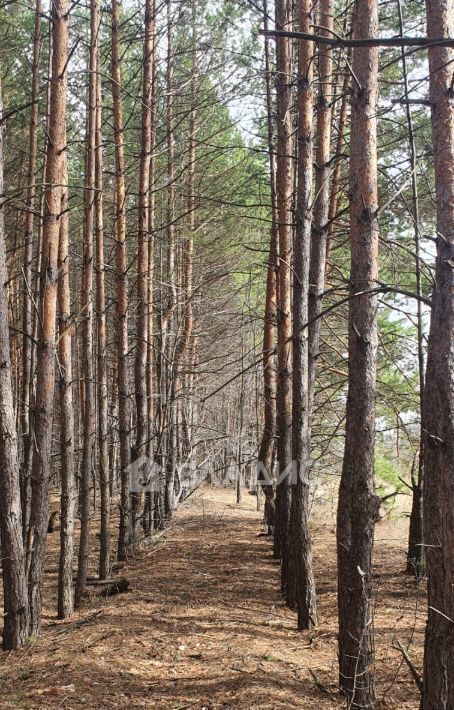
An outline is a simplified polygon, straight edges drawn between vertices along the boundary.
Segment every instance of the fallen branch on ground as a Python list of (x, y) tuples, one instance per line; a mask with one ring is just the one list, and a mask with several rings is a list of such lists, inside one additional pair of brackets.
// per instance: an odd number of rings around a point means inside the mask
[(408, 667), (418, 689), (422, 694), (423, 686), (423, 681), (422, 677), (417, 671), (410, 659), (408, 655), (407, 651), (403, 645), (399, 640), (396, 640), (394, 644), (392, 644), (392, 648), (399, 651), (402, 655), (404, 660)]

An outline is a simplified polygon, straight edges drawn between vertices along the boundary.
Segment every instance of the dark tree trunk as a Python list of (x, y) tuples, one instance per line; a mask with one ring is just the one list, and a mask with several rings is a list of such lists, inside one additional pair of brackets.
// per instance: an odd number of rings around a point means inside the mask
[[(331, 182), (327, 237), (326, 254), (325, 283), (331, 267), (330, 260), (333, 247), (333, 239), (335, 224), (335, 220), (338, 210), (341, 194), (341, 175), (343, 162), (340, 157), (336, 160), (333, 171)], [(347, 111), (349, 104), (349, 88), (351, 77), (347, 66), (346, 65), (344, 79), (342, 85), (342, 95), (340, 107), (338, 113), (332, 112), (332, 131), (336, 125), (337, 137), (335, 144), (335, 155), (340, 156), (343, 150), (345, 137), (347, 118)], [(347, 62), (351, 64), (352, 53), (350, 49), (347, 56)]]
[[(411, 477), (412, 483), (412, 504), (409, 522), (408, 549), (407, 554), (407, 573), (414, 575), (419, 578), (424, 573), (425, 557), (423, 543), (423, 475), (424, 459), (421, 451), (418, 451)], [(416, 465), (418, 470), (416, 477), (414, 469)]]
[[(137, 309), (136, 350), (134, 374), (135, 381), (136, 423), (136, 437), (134, 451), (134, 457), (146, 456), (148, 433), (147, 398), (147, 383), (148, 327), (149, 323), (148, 310), (149, 217), (150, 166), (152, 141), (152, 114), (154, 46), (155, 37), (154, 22), (154, 0), (146, 0), (145, 9), (145, 33), (143, 49), (142, 115), (140, 168), (139, 173), (137, 272)], [(131, 513), (132, 545), (137, 546), (139, 537), (139, 525), (143, 496), (138, 492), (132, 492)]]
[[(313, 110), (313, 60), (314, 46), (312, 42), (302, 41), (298, 47), (298, 170), (293, 290), (293, 392), (292, 415), (292, 453), (297, 473), (296, 480), (292, 482), (292, 498), (291, 502), (289, 568), (290, 578), (283, 581), (289, 603), (296, 606), (298, 617), (299, 630), (311, 628), (317, 624), (315, 586), (312, 567), (311, 542), (309, 528), (309, 453), (310, 449), (308, 334), (304, 325), (308, 319), (309, 274), (312, 213)], [(313, 25), (312, 0), (301, 0), (299, 7), (299, 28), (301, 32), (309, 33)]]
[[(420, 445), (417, 457), (417, 476), (415, 476), (414, 465), (412, 472), (412, 506), (410, 518), (407, 559), (407, 572), (420, 577), (424, 571), (425, 556), (423, 542), (423, 505), (422, 501), (424, 470), (424, 427), (422, 419), (424, 408), (424, 329), (422, 307), (422, 301), (419, 297), (417, 301), (418, 374), (419, 378), (420, 430)], [(408, 134), (408, 144), (410, 151), (410, 161), (412, 188), (412, 215), (414, 226), (415, 266), (416, 294), (422, 296), (421, 283), (420, 229), (420, 217), (417, 174), (417, 157), (413, 122), (412, 111), (409, 101), (410, 96), (407, 66), (406, 49), (402, 47), (401, 52), (404, 89), (404, 96), (406, 100), (406, 110)], [(400, 34), (403, 38), (404, 34), (401, 0), (398, 0), (398, 10)]]
[(93, 353), (93, 246), (96, 166), (95, 162), (96, 134), (97, 76), (99, 61), (100, 9), (98, 0), (90, 0), (90, 46), (88, 103), (84, 203), (83, 265), (82, 284), (82, 307), (83, 311), (82, 330), (84, 394), (83, 423), (83, 446), (81, 470), (80, 495), (81, 521), (77, 579), (75, 593), (75, 606), (79, 607), (83, 596), (88, 569), (89, 545), (89, 534), (91, 514), (91, 502), (90, 495), (95, 437), (95, 409)]
[[(147, 285), (147, 306), (148, 332), (146, 373), (147, 389), (147, 456), (152, 460), (155, 428), (154, 387), (154, 327), (153, 316), (154, 294), (154, 255), (155, 205), (155, 170), (156, 162), (154, 154), (155, 147), (156, 117), (156, 88), (155, 84), (156, 70), (156, 34), (152, 43), (154, 48), (151, 70), (152, 71), (151, 84), (150, 108), (151, 118), (151, 142), (150, 146), (149, 181), (150, 188), (148, 196), (148, 262)], [(146, 497), (144, 515), (144, 531), (147, 536), (154, 528), (154, 492), (147, 492)], [(153, 0), (152, 13), (156, 15), (156, 6)], [(154, 23), (154, 32), (156, 33), (156, 17)]]
[(70, 282), (69, 240), (68, 227), (69, 218), (68, 205), (68, 189), (67, 160), (66, 154), (62, 181), (64, 185), (62, 199), (62, 216), (60, 226), (59, 251), (59, 281), (58, 285), (59, 331), (58, 351), (59, 365), (60, 427), (61, 475), (61, 506), (60, 551), (58, 590), (58, 618), (63, 619), (71, 615), (73, 610), (73, 578), (75, 482), (74, 443), (74, 430), (72, 354)]
[(173, 360), (171, 337), (172, 323), (177, 304), (175, 249), (175, 226), (174, 221), (176, 188), (175, 183), (175, 169), (174, 158), (175, 146), (174, 123), (174, 37), (172, 10), (173, 6), (172, 0), (167, 0), (166, 4), (167, 24), (167, 52), (166, 85), (167, 92), (166, 109), (167, 179), (167, 208), (166, 213), (167, 223), (166, 227), (167, 237), (167, 301), (161, 325), (162, 352), (166, 355), (163, 368), (165, 396), (167, 403), (165, 408), (166, 416), (166, 423), (162, 422), (167, 429), (167, 449), (164, 498), (164, 504), (166, 520), (170, 520), (174, 512), (175, 502), (176, 437), (175, 424), (175, 412)]
[(29, 149), (28, 164), (25, 232), (23, 265), (24, 287), (23, 311), (22, 316), (23, 341), (22, 406), (23, 454), (22, 458), (21, 479), (22, 515), (25, 540), (28, 526), (31, 458), (33, 449), (30, 427), (30, 409), (32, 397), (32, 388), (33, 374), (32, 370), (33, 332), (33, 312), (32, 308), (34, 292), (34, 286), (32, 266), (33, 262), (33, 245), (35, 212), (37, 151), (38, 139), (39, 105), (39, 76), (41, 49), (41, 0), (36, 0), (32, 73), (32, 103), (29, 133)]
[[(276, 490), (276, 504), (274, 550), (274, 557), (282, 559), (282, 581), (287, 579), (287, 556), (290, 510), (290, 488), (285, 473), (291, 465), (291, 337), (292, 333), (291, 314), (291, 278), (293, 207), (293, 150), (291, 109), (292, 105), (292, 50), (290, 40), (285, 37), (277, 37), (276, 42), (276, 100), (277, 124), (276, 191), (278, 221), (278, 286), (279, 298), (277, 306), (278, 348), (277, 419), (278, 430), (277, 451), (278, 473), (279, 478)], [(291, 3), (287, 0), (275, 0), (276, 29), (281, 30), (291, 29)], [(286, 594), (285, 586), (282, 586), (282, 594)]]
[(97, 333), (97, 389), (98, 411), (98, 437), (101, 517), (100, 524), (100, 540), (99, 573), (100, 580), (108, 577), (110, 570), (110, 487), (109, 464), (108, 416), (108, 374), (107, 365), (106, 298), (104, 242), (103, 195), (102, 100), (101, 76), (98, 71), (96, 86), (96, 127), (95, 150), (95, 206), (96, 266), (96, 311)]
[(8, 650), (18, 648), (26, 643), (28, 636), (28, 605), (21, 509), (18, 450), (14, 410), (8, 314), (8, 305), (4, 213), (3, 157), (3, 110), (0, 84), (0, 485), (1, 489), (0, 502), (0, 522), (1, 550), (3, 573), (4, 609), (3, 649)]
[[(269, 534), (273, 532), (274, 526), (275, 508), (273, 478), (273, 469), (276, 435), (276, 367), (275, 358), (276, 318), (276, 301), (277, 295), (276, 280), (277, 218), (276, 199), (276, 166), (275, 149), (273, 135), (273, 107), (269, 45), (269, 39), (265, 37), (265, 75), (267, 106), (267, 120), (271, 207), (271, 231), (267, 273), (263, 344), (263, 382), (264, 416), (263, 431), (259, 449), (259, 464), (258, 483), (266, 476), (266, 482), (261, 484), (265, 497), (264, 515)], [(268, 6), (265, 0), (264, 5), (264, 29), (268, 30)]]
[(41, 624), (42, 590), (44, 570), (44, 558), (48, 519), (49, 486), (51, 470), (52, 430), (55, 381), (56, 316), (58, 273), (58, 253), (62, 196), (61, 181), (66, 139), (67, 69), (68, 47), (69, 2), (65, 0), (54, 0), (52, 7), (52, 25), (53, 45), (47, 154), (42, 241), (40, 324), (37, 359), (37, 377), (35, 407), (35, 453), (33, 458), (30, 526), (27, 544), (27, 559), (31, 634), (38, 635)]
[[(325, 281), (327, 236), (328, 230), (330, 195), (330, 174), (331, 112), (332, 53), (329, 48), (319, 46), (319, 89), (317, 105), (317, 127), (315, 175), (315, 199), (311, 243), (309, 285), (308, 320), (311, 324), (309, 328), (309, 358), (308, 397), (309, 427), (312, 413), (317, 360), (319, 351), (321, 319), (319, 318), (322, 308), (322, 297)], [(332, 37), (334, 13), (334, 0), (321, 0), (320, 4), (318, 24), (324, 29), (321, 33)]]
[[(378, 512), (378, 499), (374, 493), (375, 384), (376, 379), (377, 325), (377, 298), (366, 294), (355, 296), (376, 286), (378, 271), (377, 171), (376, 118), (378, 83), (378, 49), (357, 48), (353, 54), (353, 67), (350, 160), (350, 224), (351, 262), (349, 314), (349, 384), (346, 415), (346, 435), (343, 467), (339, 495), (337, 527), (340, 690), (346, 695), (348, 707), (371, 707), (375, 697), (373, 667), (372, 559), (374, 528)], [(353, 33), (356, 38), (378, 36), (378, 0), (357, 0), (354, 10)]]
[(118, 0), (112, 0), (112, 84), (116, 170), (115, 185), (115, 221), (116, 243), (115, 256), (117, 287), (117, 306), (116, 310), (117, 324), (117, 372), (121, 479), (119, 538), (118, 543), (118, 560), (126, 559), (130, 543), (130, 496), (129, 473), (130, 453), (129, 436), (130, 422), (129, 409), (128, 350), (128, 288), (126, 238), (126, 206), (124, 143), (120, 59), (121, 55), (120, 38), (120, 6)]
[[(454, 706), (454, 475), (454, 218), (454, 147), (452, 73), (453, 49), (439, 46), (429, 49), (430, 86), (435, 174), (437, 216), (437, 255), (432, 317), (428, 348), (423, 421), (426, 429), (424, 447), (424, 536), (428, 582), (428, 618), (425, 641), (423, 710), (451, 710)], [(451, 0), (426, 0), (429, 37), (452, 37), (454, 33), (454, 9)]]

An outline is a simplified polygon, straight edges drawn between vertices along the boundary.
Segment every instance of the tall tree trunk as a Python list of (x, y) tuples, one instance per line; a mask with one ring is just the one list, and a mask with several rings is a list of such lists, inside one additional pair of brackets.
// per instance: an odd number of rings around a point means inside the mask
[(100, 491), (100, 543), (99, 574), (100, 580), (108, 577), (110, 569), (110, 493), (108, 423), (108, 390), (106, 312), (104, 242), (103, 193), (102, 102), (102, 90), (100, 68), (100, 63), (96, 76), (97, 82), (95, 154), (95, 205), (96, 267), (97, 366), (98, 436)]
[[(345, 69), (345, 74), (342, 87), (342, 95), (340, 109), (337, 115), (333, 112), (332, 121), (332, 129), (335, 122), (337, 129), (337, 138), (335, 148), (335, 163), (332, 176), (331, 183), (327, 238), (325, 264), (326, 262), (325, 275), (325, 283), (330, 270), (330, 264), (329, 262), (333, 246), (333, 239), (336, 217), (340, 200), (340, 189), (342, 166), (341, 156), (344, 143), (347, 119), (347, 111), (349, 104), (349, 87), (351, 79), (350, 72), (347, 65)], [(351, 64), (351, 50), (349, 50), (347, 60), (348, 64)]]
[(28, 461), (28, 473), (25, 474), (29, 480), (28, 489), (26, 493), (27, 500), (22, 502), (25, 510), (25, 518), (23, 522), (23, 527), (27, 534), (27, 548), (29, 536), (29, 524), (31, 489), (30, 485), (32, 469), (32, 460), (36, 445), (35, 439), (36, 385), (35, 381), (37, 354), (37, 345), (40, 323), (40, 314), (38, 310), (39, 305), (42, 301), (42, 282), (41, 278), (42, 254), (42, 247), (44, 227), (45, 185), (46, 181), (49, 137), (50, 103), (52, 84), (51, 80), (53, 55), (52, 40), (53, 32), (48, 31), (48, 41), (47, 82), (44, 114), (45, 118), (45, 135), (43, 148), (44, 152), (41, 168), (41, 180), (42, 186), (38, 222), (35, 272), (32, 281), (32, 295), (35, 305), (32, 312), (32, 330), (33, 334), (31, 352), (30, 377), (29, 435), (26, 442), (30, 450), (24, 456)]
[(23, 523), (25, 540), (29, 513), (29, 482), (31, 458), (33, 449), (30, 428), (30, 411), (32, 392), (32, 353), (33, 331), (33, 313), (32, 309), (34, 289), (32, 266), (33, 262), (34, 211), (35, 207), (38, 133), (39, 109), (39, 74), (41, 50), (41, 0), (36, 0), (32, 69), (32, 91), (31, 98), (32, 104), (29, 129), (28, 164), (25, 230), (23, 265), (24, 293), (22, 319), (23, 341), (22, 357), (23, 361), (22, 384), (22, 416), (21, 420), (23, 439), (23, 451), (21, 477), (22, 517)]
[[(265, 484), (260, 484), (263, 489), (265, 497), (264, 515), (268, 530), (270, 535), (274, 527), (275, 511), (273, 477), (273, 468), (276, 434), (276, 379), (275, 356), (274, 352), (276, 331), (276, 301), (277, 295), (276, 274), (277, 225), (278, 221), (276, 199), (276, 162), (273, 132), (273, 102), (271, 80), (271, 68), (269, 46), (269, 39), (265, 35), (265, 76), (267, 111), (267, 129), (270, 182), (271, 212), (271, 230), (267, 272), (263, 340), (263, 384), (264, 416), (263, 431), (259, 449), (259, 462), (258, 483), (266, 476)], [(268, 2), (264, 0), (263, 11), (265, 32), (268, 28)]]
[[(423, 506), (422, 495), (424, 472), (424, 427), (422, 419), (424, 408), (424, 338), (421, 294), (420, 220), (417, 169), (417, 157), (411, 106), (409, 102), (409, 88), (406, 51), (403, 46), (401, 51), (403, 82), (404, 86), (404, 97), (406, 101), (406, 111), (408, 134), (408, 144), (410, 151), (410, 158), (412, 197), (412, 215), (414, 226), (415, 266), (416, 293), (418, 297), (417, 304), (417, 338), (418, 360), (419, 393), (420, 415), (421, 419), (420, 430), (420, 444), (417, 459), (417, 476), (412, 470), (412, 507), (410, 516), (407, 558), (407, 572), (418, 577), (422, 575), (424, 571), (423, 521)], [(401, 36), (404, 37), (404, 32), (401, 1), (398, 0), (399, 31)]]
[[(148, 271), (149, 251), (148, 247), (149, 231), (149, 211), (150, 167), (152, 143), (152, 113), (154, 46), (155, 39), (154, 18), (154, 0), (146, 0), (145, 9), (145, 33), (143, 51), (142, 119), (141, 134), (141, 150), (139, 180), (137, 275), (137, 317), (135, 370), (136, 436), (134, 456), (139, 457), (145, 455), (147, 451), (148, 428), (147, 411), (147, 380), (146, 376), (148, 341)], [(139, 534), (138, 527), (141, 497), (137, 492), (132, 495), (132, 522), (133, 544), (137, 541)]]
[(115, 255), (117, 286), (117, 367), (121, 480), (120, 509), (120, 521), (118, 545), (118, 560), (126, 559), (130, 541), (130, 496), (129, 473), (130, 454), (129, 435), (130, 424), (129, 409), (128, 352), (128, 293), (125, 200), (126, 201), (123, 119), (121, 91), (120, 44), (120, 5), (118, 0), (112, 0), (112, 85), (116, 166), (115, 189), (115, 224), (116, 244)]
[(3, 649), (8, 650), (18, 648), (26, 643), (28, 636), (28, 605), (24, 546), (22, 534), (22, 523), (17, 436), (15, 423), (10, 352), (7, 282), (4, 214), (3, 155), (3, 109), (0, 84), (0, 485), (1, 489), (0, 504), (0, 525), (4, 599), (4, 610)]
[[(292, 606), (296, 605), (299, 629), (311, 628), (317, 624), (315, 586), (312, 569), (311, 542), (309, 528), (310, 487), (309, 482), (309, 453), (310, 449), (309, 432), (309, 375), (307, 330), (304, 326), (308, 319), (309, 276), (312, 214), (313, 111), (313, 62), (314, 46), (312, 42), (301, 41), (298, 48), (298, 169), (293, 291), (293, 392), (292, 415), (292, 456), (297, 468), (296, 480), (292, 482), (292, 491), (289, 548), (289, 579), (282, 581), (282, 586), (287, 588), (287, 600)], [(301, 32), (310, 33), (313, 26), (312, 0), (299, 0), (299, 28)]]
[[(180, 331), (175, 345), (173, 406), (177, 408), (177, 416), (179, 441), (182, 445), (183, 400), (185, 377), (181, 370), (187, 356), (193, 330), (193, 261), (196, 208), (196, 197), (195, 188), (196, 166), (197, 94), (197, 41), (196, 18), (196, 1), (192, 0), (191, 43), (192, 47), (190, 103), (188, 135), (187, 206), (187, 235), (182, 244), (181, 289), (183, 297)], [(182, 461), (183, 453), (181, 444), (178, 456), (177, 462)]]
[[(154, 77), (152, 82), (153, 92), (151, 100), (152, 125), (151, 129), (152, 141), (150, 149), (151, 156), (150, 165), (149, 217), (148, 263), (148, 280), (147, 284), (148, 288), (147, 300), (148, 312), (148, 338), (147, 361), (147, 408), (148, 430), (148, 447), (147, 445), (148, 456), (151, 457), (153, 449), (154, 419), (154, 404), (153, 400), (154, 394), (154, 374), (153, 370), (154, 356), (153, 339), (154, 335), (153, 322), (154, 280), (154, 241), (155, 219), (155, 205), (154, 182), (155, 160), (153, 153), (155, 148), (155, 108)], [(155, 75), (155, 66), (156, 60), (154, 56), (153, 65), (153, 75)]]
[(73, 611), (73, 574), (74, 528), (75, 480), (74, 447), (74, 424), (72, 380), (72, 351), (70, 282), (68, 236), (68, 189), (67, 158), (65, 152), (62, 176), (63, 192), (62, 196), (58, 262), (59, 273), (58, 292), (59, 326), (58, 354), (59, 362), (60, 416), (61, 487), (61, 506), (60, 551), (58, 590), (58, 618), (63, 619), (71, 615)]
[[(308, 397), (309, 427), (312, 414), (317, 359), (319, 351), (321, 321), (319, 317), (322, 309), (322, 296), (325, 282), (326, 262), (326, 252), (330, 198), (330, 176), (331, 112), (332, 53), (329, 47), (319, 46), (319, 88), (317, 106), (317, 125), (315, 183), (315, 197), (310, 259), (308, 316), (309, 326), (309, 341), (308, 348), (309, 358)], [(318, 25), (323, 28), (322, 35), (332, 36), (334, 12), (334, 0), (320, 0)]]
[[(276, 40), (276, 101), (277, 123), (276, 190), (276, 195), (278, 218), (278, 263), (279, 299), (277, 307), (278, 351), (277, 419), (278, 425), (277, 458), (279, 479), (276, 490), (276, 507), (274, 549), (274, 557), (283, 559), (284, 570), (281, 578), (286, 579), (286, 560), (284, 556), (287, 546), (287, 542), (290, 512), (290, 490), (285, 473), (291, 463), (291, 337), (292, 333), (291, 314), (291, 268), (292, 250), (293, 196), (292, 121), (291, 117), (292, 99), (292, 53), (290, 39), (279, 36)], [(276, 30), (291, 30), (291, 3), (287, 0), (275, 0)], [(286, 591), (283, 587), (282, 592), (285, 596)]]
[[(374, 528), (378, 513), (379, 500), (374, 493), (375, 386), (376, 380), (377, 322), (377, 298), (368, 294), (354, 295), (375, 287), (378, 273), (377, 168), (377, 132), (378, 48), (356, 48), (353, 54), (353, 73), (350, 160), (350, 224), (351, 262), (349, 314), (349, 384), (347, 401), (345, 450), (339, 495), (337, 529), (340, 689), (346, 695), (348, 707), (370, 707), (375, 697), (373, 670), (373, 624), (371, 592), (372, 578), (372, 559)], [(378, 0), (357, 0), (354, 11), (353, 32), (355, 38), (376, 37), (378, 32)]]
[[(156, 12), (155, 1), (153, 0), (152, 11), (154, 18), (154, 30), (153, 49), (150, 105), (151, 121), (150, 132), (151, 136), (150, 149), (149, 176), (148, 211), (148, 263), (147, 286), (147, 316), (148, 322), (147, 329), (148, 333), (146, 374), (147, 388), (147, 455), (151, 461), (153, 455), (155, 427), (154, 390), (154, 331), (153, 316), (154, 294), (154, 241), (155, 219), (155, 158), (154, 153), (155, 149), (156, 113), (156, 88), (155, 84), (156, 74)], [(144, 518), (145, 534), (149, 534), (152, 530), (154, 525), (154, 503), (155, 491), (148, 491), (146, 495)]]
[(177, 305), (175, 274), (175, 230), (174, 221), (175, 187), (174, 144), (174, 96), (173, 35), (172, 0), (167, 0), (167, 68), (166, 77), (167, 99), (166, 110), (167, 130), (167, 261), (168, 297), (161, 326), (162, 350), (165, 356), (164, 365), (164, 371), (167, 375), (165, 384), (167, 404), (166, 409), (167, 416), (168, 444), (166, 467), (165, 496), (165, 514), (168, 521), (172, 517), (174, 506), (175, 463), (175, 407), (172, 398), (173, 360), (170, 333), (173, 315)]
[[(428, 618), (425, 640), (423, 710), (449, 710), (454, 707), (454, 509), (454, 311), (454, 118), (452, 92), (452, 64), (454, 52), (452, 47), (435, 46), (429, 49), (430, 93), (434, 155), (437, 219), (437, 254), (432, 316), (428, 347), (423, 421), (426, 428), (424, 446), (424, 536), (428, 582)], [(452, 37), (454, 32), (454, 11), (452, 0), (426, 0), (428, 31), (428, 37)]]
[(37, 359), (37, 378), (35, 408), (35, 454), (33, 458), (31, 511), (27, 553), (28, 579), (30, 607), (30, 632), (35, 635), (39, 633), (41, 622), (42, 592), (45, 544), (48, 520), (49, 486), (51, 469), (52, 430), (55, 369), (55, 346), (59, 234), (60, 230), (62, 190), (61, 186), (66, 134), (67, 73), (69, 6), (68, 0), (55, 0), (52, 5), (52, 23), (53, 45), (47, 156), (44, 205), (42, 247), (40, 324)]
[(85, 587), (88, 570), (89, 546), (89, 533), (91, 512), (90, 488), (92, 480), (93, 452), (95, 441), (95, 408), (93, 354), (93, 244), (96, 164), (95, 159), (96, 149), (97, 77), (99, 62), (100, 9), (99, 0), (90, 0), (90, 39), (88, 103), (84, 203), (83, 265), (82, 284), (82, 338), (84, 393), (83, 426), (83, 445), (80, 486), (81, 523), (75, 598), (76, 607), (80, 606)]

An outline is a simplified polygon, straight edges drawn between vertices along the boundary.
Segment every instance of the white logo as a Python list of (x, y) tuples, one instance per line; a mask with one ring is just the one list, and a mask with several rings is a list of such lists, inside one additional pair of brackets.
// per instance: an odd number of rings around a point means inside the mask
[(164, 472), (162, 467), (152, 459), (145, 455), (142, 455), (128, 465), (127, 469), (129, 478), (130, 490), (133, 493), (152, 492), (156, 492), (160, 490)]

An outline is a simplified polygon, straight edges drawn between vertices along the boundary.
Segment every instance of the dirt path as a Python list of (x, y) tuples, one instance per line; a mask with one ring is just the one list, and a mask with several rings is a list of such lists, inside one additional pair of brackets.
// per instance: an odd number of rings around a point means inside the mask
[[(296, 633), (294, 614), (283, 607), (278, 595), (278, 567), (271, 558), (269, 540), (259, 536), (261, 515), (255, 511), (255, 498), (245, 495), (241, 506), (234, 505), (233, 493), (206, 489), (189, 499), (180, 509), (171, 528), (153, 545), (120, 572), (131, 580), (131, 592), (105, 600), (92, 588), (82, 611), (69, 622), (55, 622), (55, 586), (51, 582), (46, 589), (47, 612), (42, 636), (25, 651), (0, 656), (1, 707), (40, 708), (151, 708), (213, 710), (220, 708), (262, 709), (297, 708), (313, 709), (344, 707), (317, 686), (309, 668), (324, 688), (334, 694), (336, 677), (336, 608), (335, 541), (333, 521), (328, 510), (318, 516), (314, 526), (315, 562), (319, 600), (320, 627), (314, 632)], [(386, 693), (386, 708), (418, 708), (417, 693), (398, 652), (390, 647), (395, 634), (404, 644), (413, 638), (411, 656), (420, 668), (423, 624), (423, 590), (398, 572), (403, 565), (402, 550), (406, 533), (394, 524), (380, 524), (377, 537), (376, 588), (376, 632), (378, 688), (380, 698)], [(55, 550), (49, 549), (49, 564), (55, 564)]]

